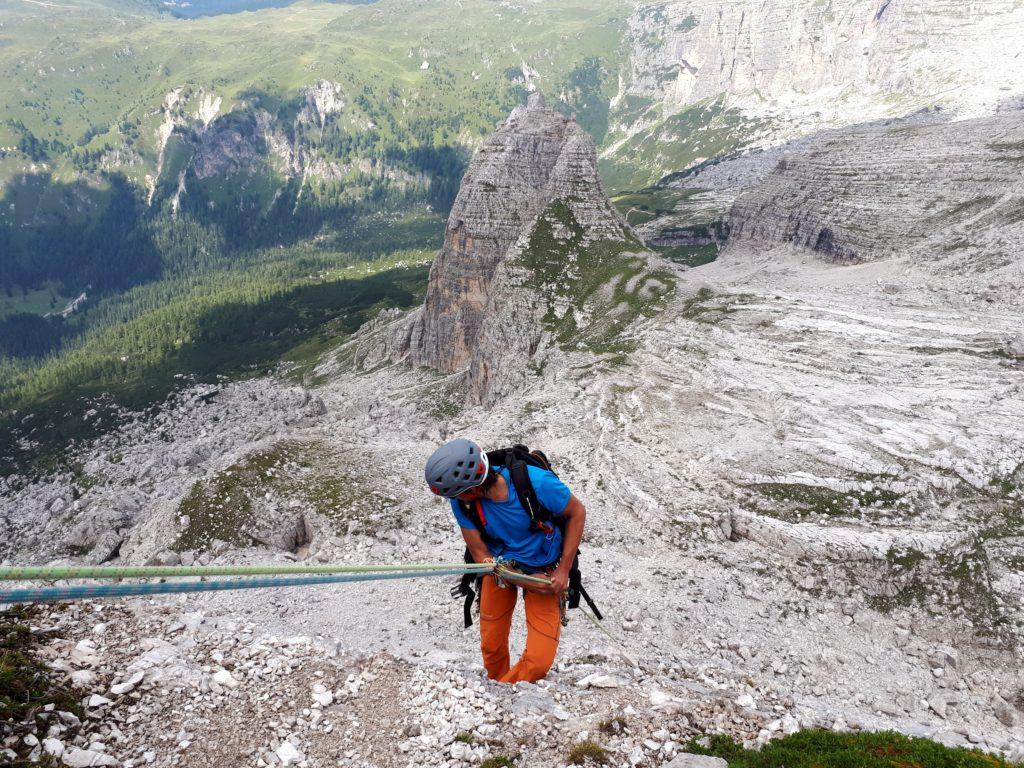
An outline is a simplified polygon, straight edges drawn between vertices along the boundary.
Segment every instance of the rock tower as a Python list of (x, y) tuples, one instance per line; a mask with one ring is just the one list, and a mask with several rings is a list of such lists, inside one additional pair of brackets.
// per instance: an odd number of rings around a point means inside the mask
[(444, 244), (430, 271), (426, 301), (409, 332), (408, 349), (412, 363), (449, 373), (467, 368), (476, 349), (498, 267), (553, 201), (565, 200), (591, 239), (611, 238), (622, 240), (629, 229), (607, 200), (598, 175), (595, 148), (589, 135), (572, 119), (546, 107), (541, 93), (531, 93), (527, 105), (516, 107), (477, 151), (464, 177), (447, 224)]

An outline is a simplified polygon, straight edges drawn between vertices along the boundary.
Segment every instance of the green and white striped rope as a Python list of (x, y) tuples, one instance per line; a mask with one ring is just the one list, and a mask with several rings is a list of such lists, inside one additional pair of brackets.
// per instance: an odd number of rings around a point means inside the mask
[[(549, 583), (547, 578), (519, 573), (502, 564), (487, 563), (427, 564), (363, 566), (323, 565), (319, 566), (180, 566), (100, 567), (0, 567), (0, 581), (60, 581), (76, 579), (120, 580), (127, 578), (192, 578), (186, 581), (125, 583), (76, 584), (42, 587), (20, 587), (0, 590), (0, 604), (50, 602), (72, 600), (262, 588), (272, 588), (471, 574), (487, 574), (495, 571), (511, 581), (542, 586)], [(225, 578), (207, 579), (213, 576), (242, 578)]]
[(183, 566), (53, 567), (0, 567), (0, 581), (50, 581), (76, 579), (174, 578), (185, 577), (264, 576), (293, 575), (320, 575), (349, 573), (354, 574), (396, 572), (425, 572), (461, 569), (465, 572), (489, 572), (493, 567), (490, 563), (476, 564), (455, 563), (449, 564), (361, 565), (256, 565), (234, 566)]
[(227, 590), (305, 586), (366, 581), (417, 578), (446, 575), (461, 575), (466, 569), (458, 568), (449, 570), (442, 570), (309, 576), (258, 577), (201, 581), (80, 584), (52, 587), (30, 588), (19, 588), (0, 590), (0, 603), (36, 603), (86, 599), (218, 591)]

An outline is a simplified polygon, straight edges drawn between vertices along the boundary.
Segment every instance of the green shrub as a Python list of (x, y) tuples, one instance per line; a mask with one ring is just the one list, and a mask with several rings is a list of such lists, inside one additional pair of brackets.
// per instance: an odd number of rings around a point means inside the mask
[(485, 760), (480, 764), (480, 768), (515, 768), (515, 760), (517, 756), (509, 757), (504, 755), (491, 757)]
[(620, 733), (627, 727), (627, 722), (625, 718), (617, 715), (604, 720), (599, 724), (598, 729), (603, 733), (611, 735)]
[(609, 753), (602, 746), (590, 741), (584, 741), (574, 745), (570, 751), (568, 757), (568, 762), (573, 765), (584, 765), (590, 763), (598, 765), (606, 765), (609, 761)]

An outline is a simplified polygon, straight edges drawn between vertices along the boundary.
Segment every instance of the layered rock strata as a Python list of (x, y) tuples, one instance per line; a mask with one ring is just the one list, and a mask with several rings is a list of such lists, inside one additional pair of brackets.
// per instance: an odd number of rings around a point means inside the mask
[(1010, 264), (1024, 239), (1024, 112), (1010, 112), (987, 118), (949, 123), (868, 125), (831, 134), (802, 151), (778, 160), (773, 171), (737, 199), (729, 215), (730, 243), (794, 244), (834, 263), (857, 263), (916, 253), (919, 261), (969, 258), (973, 269), (996, 268)]
[(1024, 92), (1024, 57), (1019, 56), (1019, 40), (1024, 32), (1024, 6), (1012, 0), (971, 3), (940, 0), (924, 4), (903, 0), (843, 0), (825, 3), (814, 0), (767, 0), (763, 2), (676, 0), (640, 3), (628, 21), (629, 62), (620, 75), (618, 92), (610, 102), (609, 133), (601, 154), (606, 182), (633, 190), (651, 184), (667, 174), (699, 166), (725, 154), (772, 147), (826, 130), (882, 119), (903, 118), (925, 109), (940, 109), (959, 118), (982, 117), (1017, 103)]
[(866, 119), (867, 115), (904, 115), (916, 108), (941, 103), (975, 114), (991, 111), (999, 102), (1020, 91), (1024, 70), (1016, 42), (1024, 31), (1024, 8), (1012, 0), (966, 3), (947, 0), (919, 3), (903, 0), (847, 0), (825, 4), (811, 0), (771, 0), (756, 4), (731, 0), (642, 4), (629, 19), (630, 69), (622, 94), (659, 102), (664, 114), (671, 114), (700, 101), (726, 94), (732, 103), (748, 109), (764, 109), (814, 124), (842, 124)]

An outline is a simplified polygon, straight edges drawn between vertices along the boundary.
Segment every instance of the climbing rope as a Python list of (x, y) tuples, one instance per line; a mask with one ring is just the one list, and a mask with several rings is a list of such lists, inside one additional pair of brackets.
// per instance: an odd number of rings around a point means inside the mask
[(441, 570), (365, 573), (347, 573), (331, 575), (263, 577), (218, 580), (68, 585), (63, 586), (18, 588), (0, 590), (0, 603), (31, 603), (98, 598), (106, 598), (246, 589), (288, 587), (381, 580), (404, 579), (477, 573), (480, 569), (462, 566)]
[[(545, 578), (521, 573), (509, 565), (500, 563), (377, 565), (192, 566), (88, 567), (0, 567), (0, 581), (50, 581), (80, 579), (115, 580), (130, 578), (200, 578), (196, 580), (165, 582), (78, 584), (41, 587), (20, 587), (0, 590), (0, 603), (28, 603), (103, 598), (329, 584), (442, 576), (492, 573), (516, 583), (546, 585), (551, 583)], [(209, 577), (249, 577), (245, 578), (215, 578)]]
[(19, 581), (28, 580), (51, 581), (73, 579), (175, 578), (184, 577), (239, 576), (316, 575), (325, 574), (395, 572), (422, 572), (428, 576), (429, 572), (461, 569), (461, 573), (474, 572), (490, 572), (491, 564), (457, 564), (359, 565), (268, 565), (246, 566), (159, 566), (111, 567), (0, 567), (0, 581)]
[(506, 564), (499, 561), (493, 565), (493, 573), (498, 577), (516, 583), (522, 583), (543, 586), (549, 586), (551, 582), (549, 578), (525, 574)]

